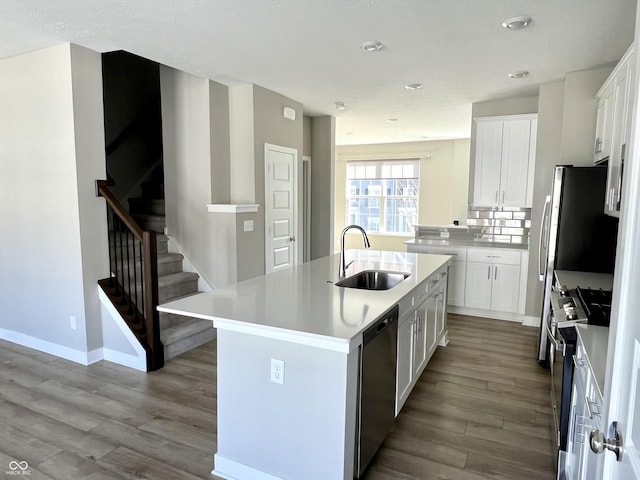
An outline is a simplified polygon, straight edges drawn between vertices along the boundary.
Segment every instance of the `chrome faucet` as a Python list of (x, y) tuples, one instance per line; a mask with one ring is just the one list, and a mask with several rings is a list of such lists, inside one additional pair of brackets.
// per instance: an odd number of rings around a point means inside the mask
[(358, 229), (362, 234), (365, 248), (370, 248), (370, 243), (367, 235), (365, 230), (361, 226), (353, 224), (355, 225), (349, 225), (344, 228), (341, 234), (340, 249), (340, 279), (344, 279), (346, 276), (346, 270), (351, 264), (354, 260), (345, 265), (345, 257), (344, 253), (345, 247), (345, 235), (348, 230), (353, 229)]

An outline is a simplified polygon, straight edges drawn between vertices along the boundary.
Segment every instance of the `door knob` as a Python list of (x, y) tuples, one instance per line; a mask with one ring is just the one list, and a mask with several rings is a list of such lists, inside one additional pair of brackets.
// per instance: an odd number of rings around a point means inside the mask
[(290, 236), (289, 238), (290, 242), (292, 242), (296, 241), (296, 240), (295, 236)]
[(603, 453), (605, 449), (609, 450), (615, 453), (617, 462), (622, 461), (623, 451), (623, 441), (621, 432), (618, 429), (617, 422), (613, 422), (611, 426), (611, 431), (615, 437), (611, 438), (605, 438), (604, 434), (600, 430), (596, 429), (591, 431), (589, 441), (591, 450), (597, 454)]

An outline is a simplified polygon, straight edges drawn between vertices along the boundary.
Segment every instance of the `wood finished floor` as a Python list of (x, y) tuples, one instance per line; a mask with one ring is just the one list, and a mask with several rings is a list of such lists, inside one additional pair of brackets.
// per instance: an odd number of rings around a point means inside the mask
[[(215, 341), (168, 361), (162, 371), (146, 374), (105, 362), (85, 367), (0, 340), (0, 478), (16, 478), (7, 474), (10, 461), (28, 461), (32, 479), (155, 479), (159, 480), (217, 478), (210, 474), (216, 443), (216, 356)], [(366, 480), (474, 480), (487, 479), (550, 480), (554, 478), (550, 441), (551, 423), (547, 371), (540, 368), (535, 360), (536, 330), (515, 323), (449, 315), (450, 345), (438, 349), (405, 405), (395, 425), (367, 472)]]

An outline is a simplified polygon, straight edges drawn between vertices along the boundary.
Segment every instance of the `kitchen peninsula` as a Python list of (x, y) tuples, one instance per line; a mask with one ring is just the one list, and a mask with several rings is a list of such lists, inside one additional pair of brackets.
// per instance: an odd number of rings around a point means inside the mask
[(217, 330), (217, 451), (214, 457), (214, 474), (227, 479), (268, 479), (297, 478), (330, 480), (353, 479), (361, 357), (364, 331), (399, 305), (397, 358), (388, 360), (397, 363), (395, 414), (399, 410), (438, 344), (446, 345), (446, 300), (448, 256), (349, 249), (346, 261), (354, 260), (346, 275), (366, 270), (380, 270), (410, 274), (407, 278), (389, 290), (370, 290), (335, 286), (339, 275), (338, 254), (159, 306), (160, 311), (212, 320)]

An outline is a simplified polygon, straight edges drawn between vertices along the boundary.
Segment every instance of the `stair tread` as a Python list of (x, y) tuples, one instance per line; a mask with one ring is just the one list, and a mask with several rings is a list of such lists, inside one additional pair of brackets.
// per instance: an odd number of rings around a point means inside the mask
[(165, 346), (169, 345), (184, 338), (194, 335), (213, 327), (213, 323), (209, 320), (190, 319), (162, 330), (160, 334), (161, 340)]
[(159, 288), (184, 282), (196, 280), (200, 277), (198, 274), (191, 272), (179, 272), (158, 277), (158, 284)]
[(158, 253), (157, 256), (158, 263), (166, 263), (176, 261), (180, 261), (184, 258), (182, 254), (176, 253)]

